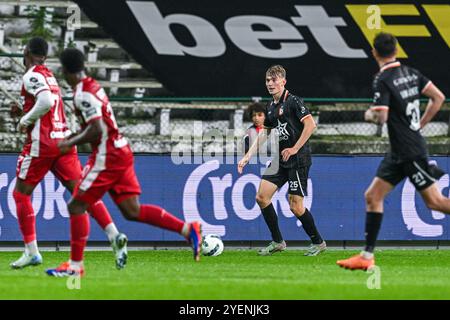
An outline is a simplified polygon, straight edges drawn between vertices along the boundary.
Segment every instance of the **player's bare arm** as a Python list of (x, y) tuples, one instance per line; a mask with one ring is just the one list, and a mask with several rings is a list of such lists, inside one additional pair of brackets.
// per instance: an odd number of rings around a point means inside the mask
[(425, 111), (420, 121), (420, 128), (422, 128), (431, 121), (431, 120), (436, 114), (440, 109), (442, 105), (445, 100), (445, 96), (434, 84), (430, 82), (430, 83), (425, 89), (423, 93), (425, 96), (430, 97)]
[(368, 109), (365, 113), (364, 117), (365, 121), (370, 122), (377, 124), (383, 124), (387, 122), (388, 116), (388, 108), (381, 108), (373, 107)]
[(303, 121), (304, 125), (304, 128), (300, 137), (296, 143), (293, 147), (284, 149), (281, 153), (283, 161), (288, 161), (288, 160), (291, 156), (296, 154), (303, 146), (308, 140), (310, 138), (316, 127), (316, 124), (312, 116), (306, 116)]
[(238, 166), (238, 171), (240, 175), (243, 171), (243, 169), (247, 164), (250, 160), (253, 155), (257, 152), (259, 146), (263, 145), (266, 142), (271, 130), (270, 128), (264, 127), (264, 130), (260, 131), (257, 137), (248, 151), (243, 158), (239, 161)]
[(62, 153), (68, 152), (72, 146), (76, 145), (94, 142), (98, 140), (101, 134), (102, 130), (102, 126), (101, 119), (94, 119), (89, 123), (85, 129), (78, 134), (68, 139), (61, 141), (58, 145)]

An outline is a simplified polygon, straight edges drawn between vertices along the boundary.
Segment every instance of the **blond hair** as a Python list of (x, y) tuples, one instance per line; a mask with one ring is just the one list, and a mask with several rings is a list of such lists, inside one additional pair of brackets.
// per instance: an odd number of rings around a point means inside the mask
[(269, 67), (266, 72), (266, 76), (286, 78), (286, 71), (283, 66), (279, 65), (274, 65), (270, 67)]

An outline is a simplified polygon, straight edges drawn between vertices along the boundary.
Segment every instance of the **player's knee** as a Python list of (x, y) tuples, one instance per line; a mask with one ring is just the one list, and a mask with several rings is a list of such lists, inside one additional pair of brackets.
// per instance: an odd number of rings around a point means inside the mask
[(140, 210), (139, 206), (128, 206), (124, 208), (121, 208), (122, 213), (125, 219), (131, 221), (137, 221), (139, 217)]
[(65, 181), (63, 184), (66, 189), (72, 194), (75, 188), (76, 182), (76, 181), (71, 180), (69, 181)]
[(259, 193), (257, 193), (256, 197), (256, 201), (261, 208), (265, 208), (266, 206), (270, 204), (270, 198), (263, 195)]
[(290, 201), (290, 209), (293, 214), (297, 216), (300, 216), (304, 214), (305, 210), (305, 209), (302, 203), (298, 201), (292, 200), (294, 201)]
[(22, 193), (16, 190), (14, 190), (13, 193), (13, 197), (16, 203), (22, 201), (24, 197), (27, 197), (27, 195), (25, 195)]
[(364, 195), (365, 197), (366, 204), (370, 206), (370, 205), (374, 205), (377, 204), (383, 200), (382, 197), (375, 192), (369, 190), (367, 191), (366, 191)]
[(124, 212), (123, 211), (123, 215), (126, 220), (131, 221), (137, 221), (139, 216), (139, 214), (132, 210), (128, 210)]
[(75, 201), (73, 199), (69, 201), (68, 206), (68, 210), (70, 214), (80, 214), (85, 212), (87, 210), (79, 202)]
[(425, 201), (428, 208), (432, 210), (440, 211), (442, 207), (442, 197), (436, 198), (438, 197), (436, 197), (428, 199)]
[(86, 202), (74, 199), (72, 197), (68, 203), (68, 210), (70, 214), (81, 214), (86, 213), (89, 206), (90, 205)]

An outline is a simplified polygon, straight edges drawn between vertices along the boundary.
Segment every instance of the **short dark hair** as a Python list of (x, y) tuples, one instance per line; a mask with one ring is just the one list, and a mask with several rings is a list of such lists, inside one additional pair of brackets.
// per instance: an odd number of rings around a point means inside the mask
[(253, 115), (253, 113), (264, 112), (265, 112), (266, 108), (266, 106), (264, 103), (258, 102), (254, 102), (249, 105), (247, 109), (248, 116), (251, 118)]
[(27, 46), (28, 50), (32, 55), (41, 56), (47, 56), (48, 52), (48, 45), (47, 41), (43, 38), (39, 37), (33, 37), (28, 41)]
[(384, 58), (392, 56), (395, 52), (397, 43), (397, 39), (392, 34), (383, 32), (381, 32), (377, 34), (376, 35), (373, 42), (373, 46), (377, 52), (379, 56), (380, 56)]
[(79, 50), (75, 48), (67, 48), (61, 53), (60, 57), (60, 61), (64, 68), (70, 73), (77, 73), (83, 71), (85, 67), (84, 62), (85, 58), (83, 53)]

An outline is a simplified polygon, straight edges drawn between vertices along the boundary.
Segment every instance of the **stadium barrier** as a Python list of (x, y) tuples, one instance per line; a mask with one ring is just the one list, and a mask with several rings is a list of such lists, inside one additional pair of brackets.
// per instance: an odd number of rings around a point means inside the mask
[[(261, 171), (265, 168), (265, 162), (248, 165), (242, 175), (237, 174), (235, 158), (215, 158), (206, 154), (202, 157), (190, 157), (180, 158), (176, 155), (136, 155), (135, 166), (142, 188), (141, 203), (158, 204), (181, 219), (202, 221), (204, 234), (212, 233), (220, 235), (227, 241), (236, 240), (249, 241), (268, 240), (270, 236), (255, 200), (256, 191), (260, 180)], [(305, 199), (306, 206), (313, 212), (317, 225), (326, 240), (363, 240), (365, 215), (364, 193), (375, 173), (381, 157), (365, 156), (314, 156), (308, 186), (308, 195)], [(450, 240), (450, 219), (441, 213), (428, 210), (409, 181), (403, 181), (387, 198), (385, 204), (385, 215), (379, 240)], [(51, 173), (35, 189), (32, 201), (36, 213), (38, 239), (45, 241), (68, 241), (69, 225), (66, 203), (70, 195)], [(21, 240), (12, 193), (15, 183), (16, 154), (1, 154), (0, 161), (0, 241), (8, 242)], [(120, 230), (127, 233), (131, 241), (181, 241), (179, 235), (146, 225), (125, 221), (109, 197), (105, 195), (104, 200)], [(287, 184), (274, 197), (273, 202), (277, 210), (281, 229), (286, 240), (308, 240), (299, 222), (290, 211), (287, 199)], [(93, 221), (90, 241), (105, 241), (105, 235)], [(446, 174), (437, 183), (445, 196), (449, 196), (450, 175)], [(450, 157), (439, 156), (433, 158), (441, 168), (448, 172), (450, 168)], [(82, 162), (86, 162), (86, 156), (81, 156)]]

